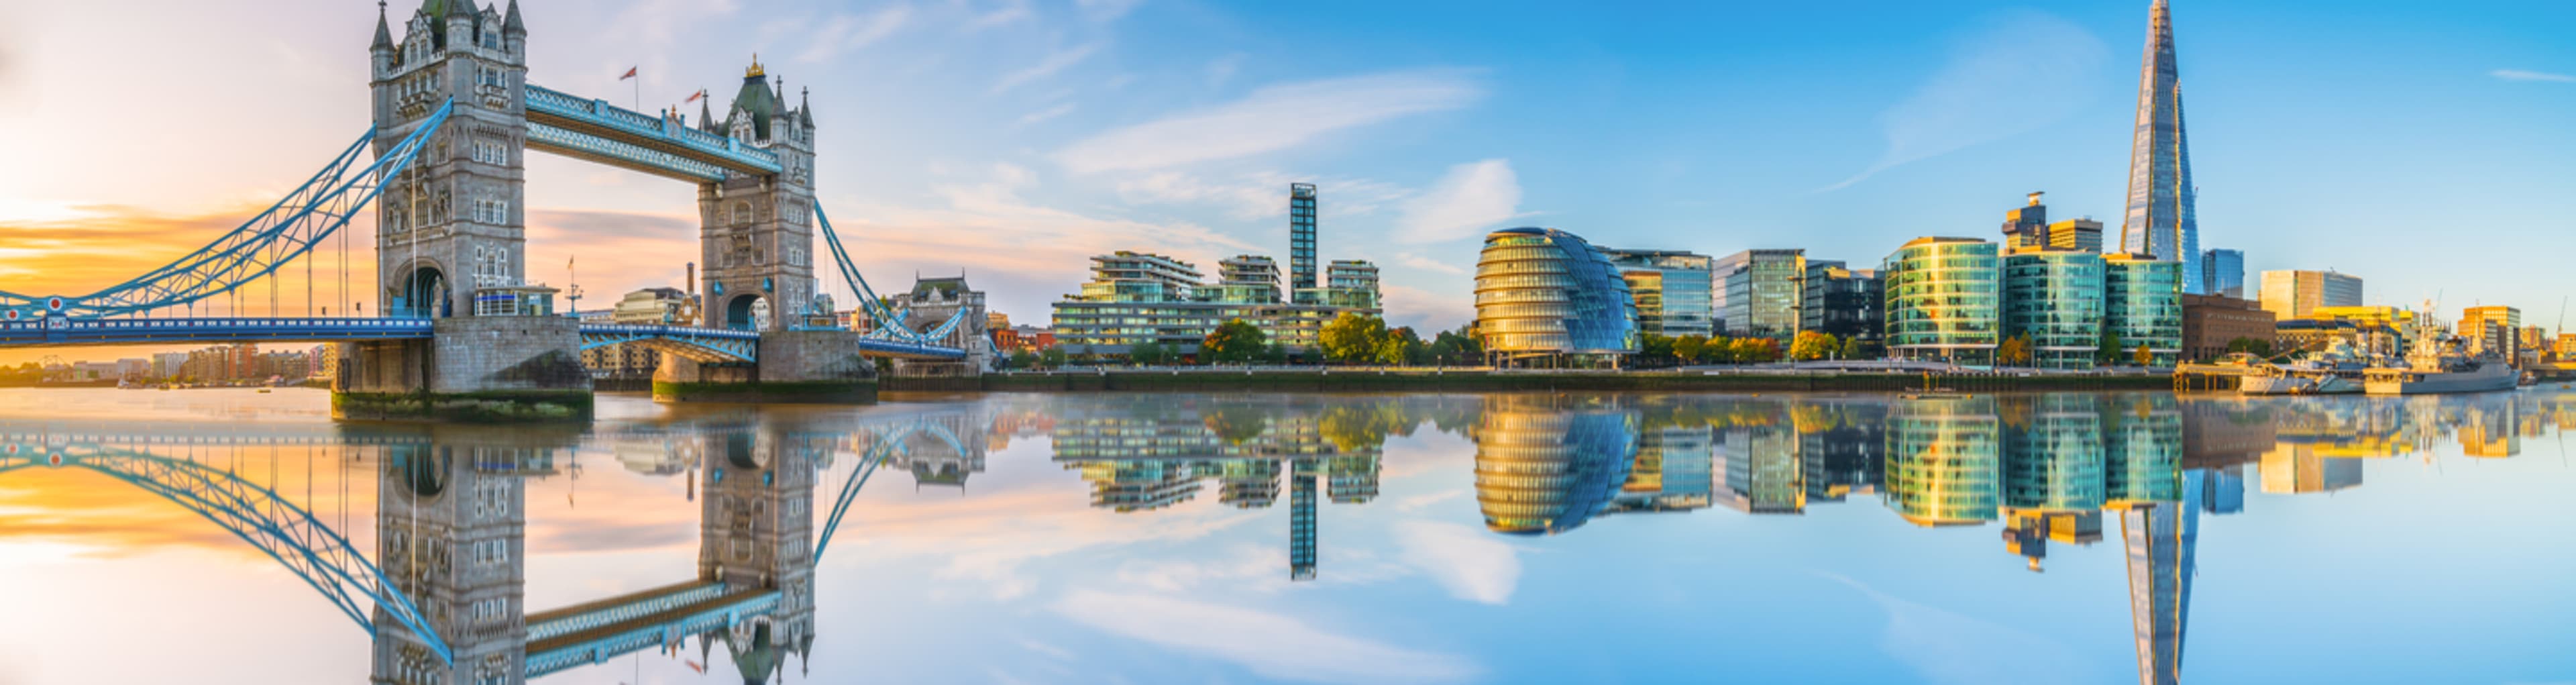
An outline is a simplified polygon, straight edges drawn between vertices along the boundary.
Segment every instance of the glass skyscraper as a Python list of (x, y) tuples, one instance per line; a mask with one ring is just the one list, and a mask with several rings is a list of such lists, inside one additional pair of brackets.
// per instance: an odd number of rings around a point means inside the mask
[(2123, 222), (2121, 251), (2150, 255), (2163, 260), (2181, 262), (2182, 292), (2197, 294), (2209, 293), (2203, 277), (2197, 231), (2193, 183), (2190, 170), (2182, 100), (2167, 1), (2153, 1), (2150, 26), (2141, 73), (2126, 210)]
[(1723, 291), (1724, 311), (1717, 313), (1724, 321), (1726, 334), (1737, 337), (1759, 336), (1788, 339), (1798, 331), (1801, 324), (1800, 283), (1806, 272), (1806, 262), (1802, 249), (1757, 249), (1743, 251), (1719, 259), (1712, 270)]
[(2201, 263), (2203, 283), (2206, 293), (2241, 299), (2245, 298), (2245, 278), (2242, 252), (2234, 249), (2211, 249), (2203, 252)]
[(2134, 363), (2133, 352), (2141, 346), (2148, 348), (2151, 366), (2167, 367), (2175, 364), (2181, 352), (2183, 315), (2179, 292), (2174, 285), (2181, 277), (2178, 264), (2141, 255), (2116, 254), (2105, 256), (2105, 318), (2103, 326), (2120, 345), (2123, 353), (2119, 363)]
[(2105, 268), (2102, 254), (2052, 249), (2025, 249), (2005, 256), (2003, 270), (2004, 303), (2002, 321), (2006, 338), (2027, 338), (2030, 367), (2055, 369), (2092, 369), (2099, 346), (2105, 311)]
[(1291, 243), (1290, 247), (1291, 289), (1292, 293), (1317, 287), (1317, 186), (1306, 183), (1292, 183), (1290, 197)]
[(1672, 337), (1687, 336), (1707, 337), (1717, 332), (1713, 329), (1713, 258), (1680, 251), (1632, 250), (1603, 250), (1628, 282), (1637, 307), (1640, 332)]

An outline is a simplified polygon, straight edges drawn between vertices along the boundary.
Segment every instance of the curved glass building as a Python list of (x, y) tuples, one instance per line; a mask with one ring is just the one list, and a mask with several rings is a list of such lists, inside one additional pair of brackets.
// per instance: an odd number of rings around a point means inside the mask
[(1477, 329), (1489, 358), (1504, 365), (1565, 361), (1615, 360), (1638, 351), (1637, 310), (1626, 281), (1604, 252), (1575, 235), (1555, 229), (1526, 227), (1500, 230), (1488, 235), (1480, 257), (1476, 278)]
[(1973, 364), (1989, 364), (2000, 339), (2000, 260), (1996, 244), (1971, 238), (1925, 237), (1909, 242), (1886, 258), (1879, 276), (1883, 279), (1886, 346), (1891, 357)]
[(2181, 262), (2158, 260), (2149, 255), (2113, 254), (2104, 256), (2106, 270), (2105, 287), (2106, 308), (2104, 326), (2120, 341), (2122, 352), (2121, 364), (2134, 363), (2133, 352), (2142, 345), (2149, 349), (2152, 366), (2169, 367), (2174, 365), (2181, 351), (2183, 314), (2180, 300), (2184, 266)]
[(1626, 485), (1640, 442), (1637, 414), (1599, 400), (1548, 396), (1504, 396), (1490, 399), (1476, 432), (1475, 487), (1478, 502), (1489, 530), (1511, 534), (1557, 534), (1577, 528), (1610, 505)]
[(2031, 367), (2054, 369), (2090, 369), (2099, 350), (2104, 311), (2104, 259), (2097, 253), (2067, 250), (2025, 249), (2003, 256), (2003, 330), (2005, 338), (2028, 338)]

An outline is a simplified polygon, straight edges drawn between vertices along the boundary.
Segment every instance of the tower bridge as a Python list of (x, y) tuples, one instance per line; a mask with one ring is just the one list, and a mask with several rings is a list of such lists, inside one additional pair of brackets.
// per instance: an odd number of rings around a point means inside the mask
[[(372, 636), (372, 683), (519, 682), (649, 649), (676, 649), (693, 637), (705, 651), (722, 642), (747, 680), (784, 666), (786, 654), (809, 658), (814, 631), (814, 567), (875, 469), (901, 451), (960, 442), (939, 416), (914, 415), (853, 427), (767, 421), (619, 427), (590, 435), (597, 442), (646, 436), (664, 438), (663, 449), (697, 456), (701, 539), (696, 574), (672, 584), (547, 610), (525, 608), (526, 478), (555, 472), (554, 460), (583, 443), (582, 431), (461, 431), (398, 426), (352, 430), (246, 426), (204, 443), (183, 437), (206, 426), (119, 426), (93, 421), (0, 423), (0, 478), (25, 469), (84, 469), (108, 475), (180, 506), (222, 527), (283, 566)], [(290, 496), (209, 463), (178, 455), (174, 446), (211, 444), (240, 448), (312, 445), (336, 435), (344, 446), (373, 445), (376, 487), (375, 554), (369, 555)], [(843, 451), (860, 457), (837, 484), (824, 482)], [(826, 484), (835, 488), (819, 531), (814, 496)]]
[[(816, 121), (807, 97), (790, 104), (784, 84), (754, 60), (722, 114), (703, 104), (695, 122), (680, 113), (647, 114), (528, 82), (527, 31), (516, 2), (478, 8), (468, 0), (426, 0), (398, 25), (381, 12), (369, 51), (371, 120), (366, 132), (278, 203), (189, 255), (117, 285), (84, 295), (23, 295), (16, 284), (0, 284), (0, 347), (274, 341), (342, 342), (336, 406), (349, 418), (439, 414), (449, 405), (506, 406), (508, 416), (587, 415), (590, 381), (578, 361), (579, 349), (604, 344), (645, 344), (673, 354), (656, 374), (657, 398), (866, 402), (873, 397), (875, 358), (964, 361), (971, 372), (988, 362), (989, 352), (956, 340), (966, 308), (933, 323), (886, 306), (866, 283), (816, 201)], [(533, 150), (678, 180), (696, 189), (700, 219), (699, 321), (652, 327), (584, 325), (553, 310), (554, 289), (527, 281), (525, 155)], [(197, 317), (196, 305), (275, 277), (365, 212), (373, 220), (379, 317)], [(849, 332), (823, 294), (816, 270), (825, 254), (858, 299), (869, 333)]]

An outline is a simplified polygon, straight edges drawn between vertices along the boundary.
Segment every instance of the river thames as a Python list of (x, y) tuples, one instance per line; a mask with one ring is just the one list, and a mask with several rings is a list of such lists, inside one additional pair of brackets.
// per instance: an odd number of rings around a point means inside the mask
[[(1826, 682), (1881, 683), (2531, 683), (2576, 681), (2576, 543), (2576, 470), (2561, 430), (2576, 426), (2576, 393), (2552, 389), (2464, 396), (2265, 398), (2151, 392), (1969, 395), (892, 395), (870, 407), (668, 406), (603, 393), (589, 426), (338, 424), (322, 390), (0, 390), (0, 683), (344, 683), (448, 669), (496, 682), (1315, 683)], [(439, 639), (433, 648), (363, 593), (397, 587)]]

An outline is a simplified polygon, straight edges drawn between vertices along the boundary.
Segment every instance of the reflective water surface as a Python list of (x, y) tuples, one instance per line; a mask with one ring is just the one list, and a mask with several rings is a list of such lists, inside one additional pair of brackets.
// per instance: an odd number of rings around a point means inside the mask
[(0, 683), (1292, 682), (2530, 683), (2576, 681), (2576, 498), (2562, 427), (2576, 426), (2576, 393), (2529, 391), (2471, 396), (2290, 398), (2103, 393), (1907, 398), (1879, 395), (1026, 395), (894, 397), (879, 407), (672, 407), (603, 395), (600, 421), (586, 428), (332, 424), (321, 392), (0, 390)]

